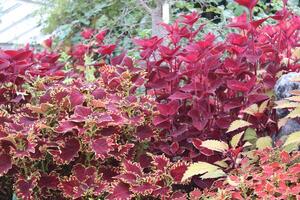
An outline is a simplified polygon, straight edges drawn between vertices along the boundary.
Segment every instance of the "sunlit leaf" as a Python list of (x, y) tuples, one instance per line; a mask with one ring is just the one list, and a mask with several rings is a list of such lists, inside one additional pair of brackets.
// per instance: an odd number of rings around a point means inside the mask
[(214, 172), (220, 169), (218, 168), (220, 167), (211, 164), (209, 163), (203, 162), (199, 161), (201, 162), (194, 163), (189, 166), (185, 172), (183, 178), (182, 177), (182, 182), (196, 175), (203, 174), (210, 172)]
[(246, 127), (252, 125), (252, 124), (246, 121), (242, 120), (236, 120), (232, 122), (228, 130), (227, 131), (227, 132), (231, 132), (236, 130), (240, 128)]
[(206, 148), (212, 150), (220, 152), (224, 152), (228, 150), (228, 144), (222, 141), (214, 140), (207, 140), (202, 142), (201, 146)]
[(256, 143), (256, 147), (261, 150), (262, 149), (264, 149), (268, 147), (272, 147), (272, 138), (269, 136), (264, 136), (266, 137), (261, 137), (257, 139)]

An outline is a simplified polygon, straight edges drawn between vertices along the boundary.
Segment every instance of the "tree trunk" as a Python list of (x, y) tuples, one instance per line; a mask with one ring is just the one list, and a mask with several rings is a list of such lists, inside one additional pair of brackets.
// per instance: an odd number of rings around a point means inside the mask
[(156, 0), (156, 6), (155, 8), (151, 8), (146, 4), (144, 0), (139, 0), (140, 3), (144, 8), (151, 16), (152, 30), (152, 36), (164, 37), (167, 33), (163, 27), (162, 28), (161, 24), (163, 21), (163, 6), (166, 2), (168, 0)]

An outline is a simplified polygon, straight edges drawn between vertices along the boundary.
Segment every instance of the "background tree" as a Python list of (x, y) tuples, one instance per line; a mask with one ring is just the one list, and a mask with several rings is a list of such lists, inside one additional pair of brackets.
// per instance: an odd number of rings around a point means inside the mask
[[(163, 5), (168, 2), (170, 18), (170, 22), (181, 14), (196, 11), (200, 13), (202, 17), (200, 23), (205, 22), (211, 32), (220, 32), (221, 36), (225, 34), (224, 25), (229, 18), (239, 15), (246, 10), (234, 2), (234, 0), (44, 0), (48, 5), (43, 7), (39, 13), (41, 17), (41, 22), (43, 26), (43, 32), (47, 34), (54, 34), (57, 41), (61, 41), (66, 45), (80, 41), (80, 33), (84, 27), (88, 27), (94, 29), (108, 29), (108, 39), (110, 43), (118, 42), (119, 46), (125, 47), (130, 50), (132, 46), (131, 38), (136, 37), (147, 37), (153, 35), (164, 36), (163, 31), (158, 24), (163, 21)], [(260, 0), (254, 11), (255, 17), (263, 17), (278, 10), (282, 4), (282, 0)], [(295, 13), (300, 13), (299, 4), (299, 0), (289, 0), (288, 5)]]

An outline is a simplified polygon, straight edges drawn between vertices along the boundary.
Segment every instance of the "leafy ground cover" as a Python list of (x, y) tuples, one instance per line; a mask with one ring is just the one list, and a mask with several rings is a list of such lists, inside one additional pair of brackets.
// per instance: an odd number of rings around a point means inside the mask
[[(198, 37), (206, 25), (196, 23), (200, 16), (194, 12), (180, 17), (171, 25), (163, 24), (168, 34), (167, 38), (154, 37), (146, 39), (134, 38), (134, 42), (140, 55), (138, 59), (134, 59), (123, 53), (115, 55), (116, 44), (104, 44), (106, 30), (82, 30), (83, 43), (76, 44), (65, 53), (52, 46), (52, 39), (45, 40), (45, 51), (36, 52), (28, 46), (18, 50), (0, 50), (0, 107), (0, 164), (1, 188), (16, 192), (17, 197), (24, 200), (37, 199), (215, 199), (299, 199), (299, 152), (293, 152), (299, 145), (299, 132), (292, 134), (284, 141), (276, 143), (276, 148), (272, 149), (272, 136), (277, 133), (283, 122), (278, 123), (274, 107), (295, 108), (298, 99), (289, 99), (285, 102), (274, 102), (273, 87), (280, 74), (299, 70), (299, 43), (300, 17), (289, 11), (285, 6), (274, 15), (253, 21), (252, 13), (257, 1), (236, 0), (247, 9), (242, 15), (231, 20), (227, 27), (232, 30), (223, 41), (219, 39), (219, 35), (211, 33)], [(299, 114), (286, 116), (294, 119)]]

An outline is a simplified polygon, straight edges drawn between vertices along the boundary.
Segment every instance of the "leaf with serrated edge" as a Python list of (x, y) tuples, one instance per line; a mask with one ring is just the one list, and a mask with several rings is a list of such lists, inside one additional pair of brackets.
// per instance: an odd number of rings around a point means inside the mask
[(289, 118), (295, 118), (300, 117), (300, 107), (297, 107), (297, 108), (290, 112), (286, 117)]
[(218, 170), (210, 172), (205, 173), (204, 175), (200, 176), (202, 179), (215, 178), (223, 177), (227, 175), (226, 174), (223, 170), (219, 169)]
[(231, 132), (236, 130), (240, 128), (246, 127), (252, 125), (252, 124), (246, 121), (242, 120), (236, 120), (232, 122), (228, 130), (227, 131), (227, 132)]
[(242, 137), (244, 133), (245, 132), (240, 132), (242, 133), (239, 133), (233, 136), (230, 142), (230, 144), (232, 148), (236, 148)]
[(212, 150), (220, 152), (224, 152), (228, 150), (228, 144), (222, 141), (214, 140), (207, 140), (202, 142), (201, 146), (206, 148)]
[(256, 140), (257, 139), (257, 135), (255, 130), (252, 128), (247, 128), (244, 135), (243, 140), (243, 141), (247, 141), (251, 142), (252, 140), (252, 142)]
[(269, 102), (269, 100), (267, 100), (263, 102), (259, 107), (258, 112), (260, 113), (264, 113), (266, 109)]
[(254, 104), (250, 106), (243, 110), (244, 113), (251, 115), (255, 115), (256, 112), (257, 114), (258, 110), (258, 105), (256, 104)]
[(300, 131), (296, 131), (298, 132), (295, 132), (289, 135), (286, 140), (284, 144), (282, 145), (285, 146), (292, 144), (300, 144)]
[(294, 95), (300, 95), (300, 90), (293, 90), (289, 91), (289, 94)]
[(266, 148), (267, 147), (272, 147), (272, 138), (269, 136), (264, 136), (266, 137), (261, 137), (257, 139), (256, 143), (256, 147), (261, 150)]
[(300, 96), (290, 96), (292, 97), (284, 98), (291, 101), (300, 102)]
[(292, 108), (299, 107), (300, 105), (300, 103), (296, 102), (283, 101), (279, 101), (275, 103), (278, 105), (273, 108), (275, 109), (279, 109), (288, 108)]
[(220, 169), (218, 168), (220, 167), (211, 164), (209, 163), (199, 161), (199, 162), (191, 164), (187, 169), (184, 174), (183, 179), (182, 177), (182, 182), (183, 182), (188, 179), (195, 175), (204, 174), (204, 173), (213, 172)]

